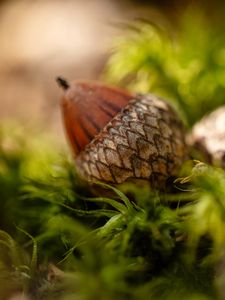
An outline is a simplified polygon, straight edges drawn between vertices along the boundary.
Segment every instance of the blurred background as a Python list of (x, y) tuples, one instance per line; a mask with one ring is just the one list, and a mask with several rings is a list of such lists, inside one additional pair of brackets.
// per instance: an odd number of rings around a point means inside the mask
[[(45, 294), (49, 292), (50, 299), (57, 299), (50, 277), (56, 272), (56, 293), (64, 289), (57, 277), (58, 268), (69, 271), (68, 292), (65, 299), (91, 299), (96, 295), (96, 299), (127, 299), (135, 291), (133, 299), (147, 299), (155, 294), (155, 299), (178, 299), (215, 299), (214, 290), (225, 300), (224, 251), (225, 231), (224, 172), (202, 168), (185, 169), (185, 186), (181, 186), (183, 193), (178, 193), (179, 181), (175, 197), (154, 195), (151, 191), (131, 187), (131, 197), (143, 209), (134, 214), (128, 205), (122, 210), (120, 205), (110, 204), (127, 222), (122, 225), (120, 216), (102, 231), (102, 241), (91, 237), (82, 224), (91, 228), (98, 234), (97, 228), (114, 215), (102, 201), (88, 201), (89, 192), (77, 178), (73, 166), (55, 145), (55, 141), (66, 145), (59, 103), (63, 92), (57, 85), (55, 79), (59, 75), (69, 79), (93, 79), (121, 86), (137, 92), (151, 92), (163, 97), (174, 104), (189, 129), (205, 115), (225, 103), (225, 0), (135, 0), (0, 0), (0, 189), (1, 193), (0, 226), (0, 299), (20, 299), (10, 296), (16, 292), (31, 292), (35, 299), (46, 299)], [(57, 262), (56, 271), (50, 267)], [(130, 194), (128, 185), (124, 192)], [(21, 251), (17, 245), (17, 241), (21, 246)]]
[[(140, 70), (142, 66), (129, 66), (129, 58), (132, 64), (138, 56), (141, 51), (137, 50), (139, 54), (127, 53), (127, 61), (122, 57), (111, 61), (111, 54), (115, 59), (115, 53), (126, 53), (123, 46), (113, 43), (118, 37), (122, 35), (129, 46), (129, 36), (126, 40), (127, 30), (135, 31), (131, 24), (142, 20), (162, 26), (164, 31), (173, 37), (173, 42), (183, 49), (182, 55), (186, 60), (179, 60), (173, 52), (174, 60), (170, 62), (176, 70), (181, 69), (177, 79), (172, 82), (175, 93), (165, 92), (169, 96), (182, 99), (186, 94), (190, 95), (192, 91), (188, 90), (186, 85), (176, 88), (183, 79), (190, 87), (190, 81), (195, 85), (195, 78), (188, 79), (187, 68), (189, 73), (199, 68), (196, 58), (201, 60), (201, 50), (205, 58), (206, 49), (213, 44), (219, 51), (215, 56), (221, 67), (219, 73), (213, 74), (213, 79), (217, 78), (217, 82), (212, 95), (219, 91), (220, 98), (217, 103), (224, 102), (225, 61), (224, 34), (224, 0), (204, 1), (195, 1), (181, 0), (177, 1), (155, 0), (150, 1), (106, 0), (22, 0), (8, 1), (0, 0), (0, 119), (18, 121), (28, 127), (34, 127), (39, 126), (43, 131), (59, 135), (63, 132), (59, 107), (59, 102), (62, 92), (57, 86), (55, 80), (56, 76), (61, 75), (70, 80), (75, 79), (91, 79), (104, 80), (142, 91), (155, 91), (164, 95), (165, 88), (155, 89), (153, 83), (149, 81), (149, 73), (160, 82), (163, 75), (145, 62), (145, 71), (136, 76)], [(151, 47), (151, 40), (143, 36), (142, 40), (133, 40), (138, 44), (146, 42), (142, 49), (147, 45)], [(215, 66), (207, 56), (207, 68), (215, 70)], [(171, 66), (166, 72), (168, 80), (174, 76)], [(164, 44), (161, 45), (157, 52), (165, 52)], [(194, 93), (202, 94), (205, 89), (204, 83), (202, 90), (194, 91)], [(192, 52), (196, 48), (200, 49), (198, 53), (194, 53), (194, 64)], [(163, 70), (167, 67), (161, 59), (160, 63)], [(213, 81), (208, 77), (204, 78), (205, 83)], [(149, 59), (151, 48), (144, 58)], [(194, 120), (202, 115), (197, 112)], [(181, 38), (176, 42), (177, 37), (181, 32)], [(213, 103), (211, 95), (208, 102)], [(189, 58), (188, 68), (185, 64)], [(202, 69), (197, 73), (202, 75)], [(145, 82), (148, 77), (149, 84)], [(137, 29), (143, 31), (143, 27)], [(172, 57), (169, 52), (168, 57)]]

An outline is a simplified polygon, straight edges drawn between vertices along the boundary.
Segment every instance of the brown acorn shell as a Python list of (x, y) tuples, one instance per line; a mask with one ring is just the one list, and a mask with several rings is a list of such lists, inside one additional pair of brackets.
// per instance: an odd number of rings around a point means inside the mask
[(62, 99), (61, 104), (62, 114), (67, 135), (75, 155), (79, 154), (92, 140), (112, 119), (119, 112), (126, 106), (130, 99), (132, 99), (133, 95), (121, 89), (90, 81), (76, 81), (66, 88), (65, 93)]
[(176, 175), (187, 154), (187, 150), (184, 138), (184, 131), (182, 123), (175, 112), (168, 103), (153, 95), (148, 95), (138, 96), (131, 100), (95, 137), (75, 159), (78, 172), (84, 179), (92, 182), (97, 181), (101, 181), (113, 184), (118, 184), (128, 180), (137, 179), (142, 179), (150, 181), (151, 185), (155, 187), (162, 187), (165, 183), (168, 177)]

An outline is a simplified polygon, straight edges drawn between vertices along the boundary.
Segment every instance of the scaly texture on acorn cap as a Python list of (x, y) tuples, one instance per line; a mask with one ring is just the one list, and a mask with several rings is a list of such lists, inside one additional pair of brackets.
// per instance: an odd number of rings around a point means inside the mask
[(84, 179), (92, 182), (97, 181), (103, 181), (112, 184), (118, 184), (128, 180), (136, 179), (149, 180), (152, 186), (162, 188), (165, 184), (166, 180), (171, 176), (176, 176), (180, 167), (187, 156), (187, 150), (184, 138), (184, 131), (182, 123), (177, 115), (168, 103), (153, 95), (149, 95), (137, 96), (133, 99), (119, 112), (107, 124), (94, 138), (78, 155), (75, 160), (78, 172)]

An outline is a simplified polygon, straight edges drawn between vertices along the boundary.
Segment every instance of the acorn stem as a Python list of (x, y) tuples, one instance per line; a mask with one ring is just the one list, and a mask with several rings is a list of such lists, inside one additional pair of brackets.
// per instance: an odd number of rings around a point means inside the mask
[(67, 90), (70, 86), (66, 79), (65, 79), (62, 77), (58, 76), (56, 79), (56, 80), (60, 87), (61, 87), (65, 90)]

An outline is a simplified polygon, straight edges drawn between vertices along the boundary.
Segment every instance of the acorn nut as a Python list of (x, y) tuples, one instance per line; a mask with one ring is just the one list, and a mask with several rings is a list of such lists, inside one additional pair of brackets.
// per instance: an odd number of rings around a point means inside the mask
[(82, 178), (90, 182), (101, 181), (112, 184), (118, 184), (130, 180), (148, 180), (152, 187), (160, 188), (164, 186), (168, 177), (177, 175), (180, 167), (186, 157), (186, 149), (183, 125), (177, 114), (167, 102), (151, 94), (142, 95), (132, 94), (121, 89), (112, 87), (94, 82), (84, 81), (74, 81), (71, 85), (61, 78), (57, 78), (58, 83), (64, 88), (65, 92), (61, 102), (61, 107), (66, 131), (75, 156), (75, 162), (78, 173)]

